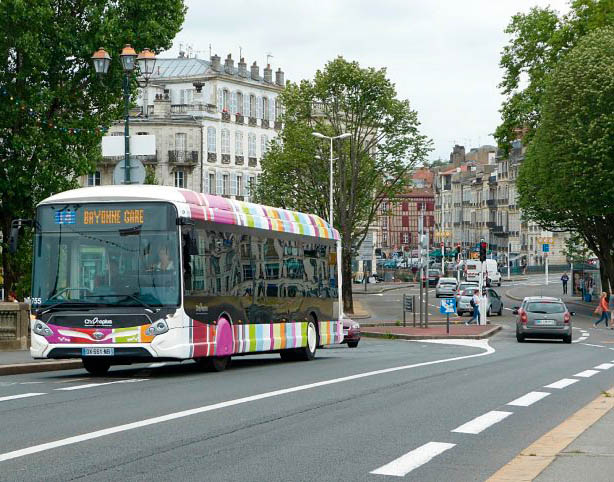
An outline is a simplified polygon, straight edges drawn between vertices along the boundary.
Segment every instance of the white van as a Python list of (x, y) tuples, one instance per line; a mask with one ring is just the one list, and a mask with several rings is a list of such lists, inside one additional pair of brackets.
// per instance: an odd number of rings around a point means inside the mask
[[(484, 263), (484, 270), (487, 277), (486, 282), (487, 286), (491, 286), (495, 284), (501, 287), (501, 275), (498, 270), (497, 262), (493, 259), (487, 259)], [(465, 277), (466, 281), (470, 281), (479, 282), (481, 264), (479, 260), (468, 260), (464, 263), (466, 267), (465, 272)]]

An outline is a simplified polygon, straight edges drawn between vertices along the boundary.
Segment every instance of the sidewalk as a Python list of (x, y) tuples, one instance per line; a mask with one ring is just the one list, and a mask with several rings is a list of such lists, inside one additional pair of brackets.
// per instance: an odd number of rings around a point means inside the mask
[(69, 369), (76, 369), (84, 367), (80, 359), (74, 360), (34, 360), (31, 356), (29, 350), (18, 350), (16, 351), (0, 351), (0, 376), (5, 375), (9, 375), (31, 373)]
[(418, 286), (418, 283), (414, 282), (382, 282), (378, 283), (373, 283), (367, 284), (367, 291), (365, 291), (365, 285), (353, 283), (353, 291), (352, 291), (354, 295), (367, 294), (380, 294), (389, 291), (393, 290)]
[(547, 286), (525, 286), (513, 288), (507, 291), (507, 296), (510, 298), (520, 302), (527, 296), (549, 296), (559, 298), (567, 304), (573, 304), (594, 309), (598, 304), (598, 298), (594, 296), (590, 303), (582, 300), (580, 296), (562, 295), (562, 287), (560, 283), (554, 283)]
[(427, 328), (394, 326), (381, 326), (367, 327), (361, 330), (361, 335), (367, 337), (413, 340), (428, 339), (456, 339), (460, 338), (469, 339), (481, 339), (490, 337), (501, 329), (501, 325), (458, 325), (450, 323), (450, 331), (448, 334), (446, 325), (431, 325)]

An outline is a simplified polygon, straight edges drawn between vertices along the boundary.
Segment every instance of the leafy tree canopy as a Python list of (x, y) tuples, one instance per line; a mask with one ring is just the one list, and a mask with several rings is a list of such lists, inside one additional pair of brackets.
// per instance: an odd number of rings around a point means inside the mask
[(282, 132), (272, 143), (262, 162), (263, 171), (255, 197), (261, 202), (287, 208), (316, 213), (327, 220), (329, 205), (329, 183), (330, 141), (315, 138), (311, 133), (319, 132), (327, 136), (337, 136), (346, 132), (351, 135), (348, 139), (333, 141), (334, 168), (334, 221), (341, 234), (344, 250), (344, 303), (346, 311), (352, 311), (351, 288), (351, 256), (363, 241), (383, 196), (393, 197), (411, 183), (408, 173), (416, 163), (422, 163), (431, 149), (431, 142), (420, 133), (417, 112), (411, 109), (409, 101), (397, 99), (395, 87), (386, 76), (386, 69), (363, 68), (356, 62), (350, 62), (340, 57), (327, 63), (323, 70), (317, 71), (314, 79), (288, 84), (280, 96), (284, 110)]
[[(182, 0), (84, 0), (80, 2), (60, 0), (1, 0), (0, 5), (0, 104), (0, 203), (0, 227), (6, 243), (12, 218), (32, 216), (36, 203), (51, 194), (75, 186), (77, 177), (91, 170), (100, 156), (100, 142), (103, 129), (122, 116), (122, 72), (119, 54), (124, 44), (129, 43), (139, 51), (146, 47), (158, 51), (168, 48), (183, 22), (186, 9)], [(93, 52), (102, 45), (113, 58), (109, 73), (102, 79), (96, 79), (90, 59)], [(21, 273), (29, 271), (29, 266), (10, 264), (4, 244), (3, 264), (7, 288)], [(132, 88), (135, 94), (137, 85), (133, 83)]]

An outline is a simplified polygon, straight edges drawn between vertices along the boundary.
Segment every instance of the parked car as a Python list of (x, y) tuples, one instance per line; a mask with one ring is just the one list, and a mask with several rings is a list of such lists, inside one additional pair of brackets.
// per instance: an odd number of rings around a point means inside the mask
[(427, 277), (428, 279), (428, 285), (429, 287), (437, 285), (438, 281), (441, 276), (440, 270), (434, 269), (428, 269)]
[(343, 319), (343, 328), (344, 338), (342, 343), (347, 343), (348, 347), (353, 348), (357, 347), (361, 337), (360, 331), (360, 327), (359, 323), (353, 320), (349, 319)]
[[(466, 287), (457, 298), (457, 312), (458, 316), (462, 316), (466, 313), (473, 314), (473, 308), (470, 303), (471, 300), (475, 291), (479, 287), (475, 286), (475, 287)], [(504, 306), (500, 296), (494, 289), (486, 289), (487, 303), (487, 308), (486, 317), (491, 316), (496, 313), (498, 316), (502, 316)]]
[(435, 293), (436, 298), (439, 298), (441, 296), (450, 297), (454, 297), (456, 292), (457, 286), (457, 282), (455, 278), (445, 277), (440, 277), (437, 283)]
[(520, 307), (515, 307), (513, 313), (518, 315), (516, 322), (516, 336), (518, 342), (524, 342), (526, 338), (562, 338), (565, 343), (572, 343), (572, 327), (571, 318), (575, 313), (569, 311), (563, 301), (559, 298), (536, 296), (531, 297), (525, 297)]

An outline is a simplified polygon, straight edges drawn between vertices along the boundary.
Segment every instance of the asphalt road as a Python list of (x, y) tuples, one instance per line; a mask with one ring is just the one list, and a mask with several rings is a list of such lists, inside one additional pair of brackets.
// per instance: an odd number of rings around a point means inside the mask
[[(0, 480), (7, 480), (248, 480), (375, 480), (404, 475), (409, 480), (484, 480), (540, 436), (614, 384), (614, 365), (602, 365), (614, 361), (614, 331), (583, 328), (591, 321), (581, 315), (574, 317), (576, 342), (585, 331), (591, 336), (570, 346), (557, 341), (516, 343), (511, 316), (501, 317), (505, 328), (491, 340), (472, 341), (467, 345), (363, 339), (357, 349), (338, 347), (321, 350), (313, 362), (284, 363), (276, 355), (236, 358), (231, 369), (221, 373), (200, 373), (193, 362), (152, 367), (114, 368), (106, 378), (90, 378), (83, 370), (0, 377)], [(563, 388), (545, 387), (564, 378), (576, 381)], [(530, 393), (513, 406), (508, 404)]]

